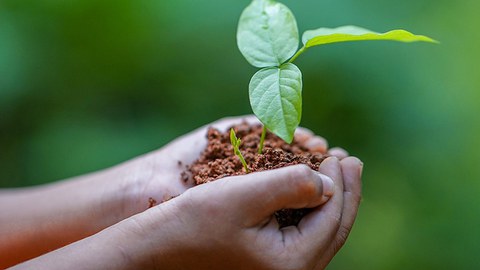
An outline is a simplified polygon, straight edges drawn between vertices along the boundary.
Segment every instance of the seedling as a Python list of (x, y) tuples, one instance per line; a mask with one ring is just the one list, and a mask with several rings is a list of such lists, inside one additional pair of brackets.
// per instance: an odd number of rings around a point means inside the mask
[(240, 17), (237, 34), (237, 44), (242, 54), (250, 64), (261, 69), (252, 76), (249, 86), (249, 97), (253, 112), (264, 125), (258, 151), (262, 152), (266, 131), (269, 130), (288, 143), (292, 142), (294, 133), (300, 122), (302, 113), (302, 75), (300, 69), (292, 62), (311, 47), (340, 42), (374, 40), (387, 40), (403, 42), (411, 42), (420, 41), (437, 43), (436, 41), (426, 36), (416, 35), (404, 30), (394, 30), (384, 33), (379, 33), (355, 26), (344, 26), (336, 28), (320, 28), (304, 32), (302, 39), (303, 46), (298, 50), (299, 34), (295, 17), (288, 7), (273, 0), (253, 0), (251, 4), (245, 9)]
[(241, 144), (241, 139), (238, 139), (236, 136), (234, 129), (232, 128), (230, 131), (230, 140), (233, 147), (234, 154), (239, 158), (247, 174), (248, 172), (249, 174), (249, 170), (246, 162), (242, 154), (239, 149)]

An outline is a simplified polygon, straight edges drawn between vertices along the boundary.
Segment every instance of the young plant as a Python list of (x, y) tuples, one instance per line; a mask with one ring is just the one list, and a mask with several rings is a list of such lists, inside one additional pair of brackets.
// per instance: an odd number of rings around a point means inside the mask
[(292, 12), (284, 5), (273, 0), (253, 0), (251, 4), (245, 9), (240, 17), (237, 34), (237, 44), (242, 54), (250, 64), (261, 69), (253, 75), (249, 85), (249, 96), (252, 110), (264, 126), (258, 152), (262, 152), (264, 137), (267, 129), (275, 134), (288, 143), (292, 142), (294, 133), (300, 122), (302, 113), (302, 74), (298, 67), (292, 63), (296, 59), (309, 48), (326, 44), (351, 41), (380, 40), (387, 40), (403, 42), (413, 42), (417, 41), (432, 42), (437, 42), (427, 36), (416, 35), (404, 30), (394, 30), (384, 33), (379, 33), (355, 26), (344, 26), (336, 28), (321, 28), (304, 32), (302, 39), (303, 46), (298, 50), (299, 34), (296, 21)]
[(241, 139), (238, 139), (236, 136), (234, 129), (232, 128), (230, 131), (230, 140), (233, 147), (234, 154), (239, 158), (246, 172), (249, 173), (249, 170), (246, 162), (242, 154), (239, 149), (239, 148), (241, 144)]

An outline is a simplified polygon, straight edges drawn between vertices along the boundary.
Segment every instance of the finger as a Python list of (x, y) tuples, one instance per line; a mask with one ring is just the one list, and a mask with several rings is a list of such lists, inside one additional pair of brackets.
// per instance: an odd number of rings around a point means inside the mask
[(324, 257), (321, 259), (317, 269), (323, 269), (344, 244), (350, 232), (356, 217), (361, 198), (361, 176), (363, 167), (363, 163), (356, 157), (347, 157), (340, 162), (344, 181), (344, 196), (343, 213), (340, 225), (335, 237), (329, 246), (328, 251), (324, 253)]
[(363, 167), (363, 163), (359, 159), (355, 157), (348, 157), (340, 161), (341, 165), (344, 183), (344, 202), (342, 219), (340, 229), (338, 234), (337, 232), (337, 240), (338, 248), (344, 243), (350, 232), (356, 217), (361, 198), (361, 175)]
[(294, 137), (295, 141), (303, 145), (304, 145), (306, 141), (308, 141), (312, 136), (313, 138), (314, 134), (308, 130), (300, 130), (298, 127), (294, 134)]
[(300, 142), (303, 140), (301, 139), (305, 139), (305, 140), (315, 135), (311, 130), (303, 127), (298, 127), (295, 131), (294, 135), (296, 140), (297, 140)]
[(315, 209), (301, 220), (298, 227), (303, 236), (301, 240), (302, 244), (306, 245), (317, 255), (322, 253), (329, 246), (335, 235), (339, 227), (342, 214), (343, 202), (343, 179), (340, 164), (336, 157), (329, 157), (321, 163), (319, 171), (333, 179), (335, 185), (333, 197), (326, 203), (322, 206)]
[(316, 152), (324, 154), (327, 152), (328, 146), (327, 140), (322, 137), (318, 136), (314, 136), (316, 135), (310, 130), (306, 128), (300, 127), (298, 127), (295, 132), (295, 141), (301, 144), (313, 152)]
[(301, 208), (312, 208), (321, 204), (323, 200), (323, 196), (330, 196), (333, 192), (333, 181), (328, 177), (315, 172), (305, 165), (295, 165), (274, 170), (261, 172), (240, 176), (227, 178), (213, 182), (212, 184), (218, 182), (223, 186), (221, 192), (225, 199), (233, 209), (238, 217), (246, 227), (253, 227), (263, 224), (271, 218), (273, 213), (281, 209), (288, 208), (298, 209)]
[(314, 136), (309, 139), (310, 140), (305, 141), (304, 146), (310, 150), (311, 152), (325, 154), (327, 153), (328, 145), (327, 141), (323, 138), (318, 136)]
[(256, 125), (261, 124), (261, 123), (256, 116), (252, 115), (242, 115), (244, 116), (226, 117), (221, 119), (212, 123), (212, 124), (206, 126), (208, 130), (208, 127), (213, 127), (223, 132), (228, 130), (231, 126), (239, 124), (245, 122), (251, 125)]
[(342, 148), (336, 147), (332, 148), (328, 151), (328, 153), (329, 155), (337, 157), (340, 161), (341, 160), (349, 156), (348, 152)]

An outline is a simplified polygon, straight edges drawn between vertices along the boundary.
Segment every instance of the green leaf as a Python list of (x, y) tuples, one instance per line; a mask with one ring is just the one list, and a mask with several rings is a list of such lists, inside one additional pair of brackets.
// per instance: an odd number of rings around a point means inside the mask
[(299, 41), (299, 35), (296, 21), (292, 12), (283, 4), (270, 0), (253, 0), (251, 4), (245, 9), (240, 17), (237, 34), (237, 43), (241, 52), (248, 62), (254, 66), (259, 68), (275, 66), (279, 66), (294, 55), (298, 47)]
[(239, 147), (238, 146), (237, 140), (238, 140), (236, 136), (235, 132), (233, 128), (231, 128), (230, 133), (230, 141), (234, 149), (234, 153), (235, 152), (235, 148)]
[(321, 28), (314, 30), (310, 30), (305, 32), (302, 37), (302, 41), (306, 48), (320, 45), (340, 42), (374, 40), (387, 40), (403, 42), (413, 42), (420, 41), (438, 43), (438, 42), (428, 37), (420, 35), (416, 35), (404, 30), (394, 30), (384, 33), (379, 33), (355, 26), (343, 26), (336, 28)]
[(298, 67), (291, 63), (287, 63), (277, 67), (272, 67), (261, 69), (252, 77), (249, 87), (249, 94), (252, 110), (262, 123), (271, 131), (288, 143), (292, 142), (294, 133), (300, 122), (302, 109), (302, 75)]

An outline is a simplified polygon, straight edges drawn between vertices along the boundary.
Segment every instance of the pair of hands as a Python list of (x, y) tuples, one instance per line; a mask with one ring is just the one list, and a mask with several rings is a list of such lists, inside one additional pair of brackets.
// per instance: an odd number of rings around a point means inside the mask
[[(209, 125), (223, 130), (241, 122), (243, 118), (228, 118), (211, 124), (176, 140), (160, 150), (136, 160), (140, 167), (150, 164), (151, 171), (146, 178), (138, 177), (136, 182), (129, 181), (128, 187), (140, 192), (126, 197), (134, 198), (131, 204), (133, 213), (147, 206), (147, 198), (154, 198), (158, 201), (181, 194), (180, 196), (131, 218), (137, 235), (144, 235), (147, 253), (136, 252), (137, 258), (156, 263), (158, 267), (169, 269), (168, 265), (174, 265), (173, 269), (323, 269), (345, 242), (355, 219), (360, 200), (362, 163), (357, 158), (349, 157), (344, 150), (336, 148), (329, 151), (330, 157), (322, 163), (318, 173), (303, 165), (298, 165), (271, 171), (226, 178), (195, 187), (181, 180), (180, 174), (185, 169), (177, 163), (188, 164), (194, 162), (206, 145), (205, 134)], [(283, 208), (302, 208), (306, 207), (315, 209), (304, 218), (298, 226), (280, 229), (272, 213)], [(296, 138), (310, 148), (323, 152), (327, 151), (326, 141), (304, 129), (299, 129)], [(173, 239), (169, 244), (170, 251), (165, 251), (166, 239)], [(248, 122), (255, 122), (254, 118), (247, 117)]]
[[(104, 171), (47, 186), (6, 194), (1, 198), (12, 222), (0, 227), (0, 231), (6, 231), (10, 236), (0, 249), (13, 255), (22, 251), (25, 255), (18, 254), (10, 263), (41, 255), (49, 250), (56, 250), (19, 265), (15, 269), (43, 268), (50, 269), (215, 269), (323, 269), (344, 243), (353, 224), (360, 201), (362, 164), (357, 158), (351, 157), (342, 149), (329, 149), (330, 157), (321, 164), (319, 172), (315, 172), (303, 164), (274, 170), (226, 178), (198, 186), (182, 180), (181, 175), (186, 165), (194, 162), (206, 146), (206, 131), (210, 125), (223, 130), (244, 120), (255, 122), (253, 117), (224, 119), (199, 129), (176, 140), (159, 150)], [(314, 208), (296, 227), (292, 226), (280, 229), (273, 215), (275, 211), (284, 208), (306, 208)], [(325, 140), (304, 129), (300, 129), (295, 138), (309, 148), (327, 153), (327, 145)], [(159, 202), (178, 195), (174, 198), (149, 209), (149, 197)], [(20, 213), (12, 208), (20, 204), (26, 206)], [(16, 220), (23, 220), (22, 226), (12, 226)], [(32, 198), (38, 200), (39, 204), (31, 204)]]

